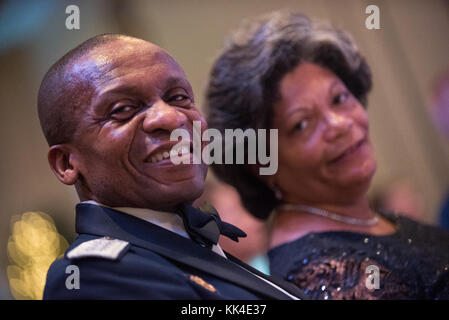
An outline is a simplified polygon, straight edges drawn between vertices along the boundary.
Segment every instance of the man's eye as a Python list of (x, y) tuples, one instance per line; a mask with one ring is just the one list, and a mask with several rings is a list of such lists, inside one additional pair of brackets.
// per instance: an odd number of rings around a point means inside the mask
[(136, 107), (138, 106), (130, 105), (123, 105), (112, 110), (110, 114), (113, 119), (120, 120), (125, 120), (133, 116), (136, 112), (138, 108)]
[(340, 104), (344, 102), (348, 99), (349, 95), (349, 93), (347, 92), (343, 92), (338, 94), (333, 98), (333, 104)]
[(182, 94), (172, 95), (168, 100), (168, 103), (176, 105), (180, 105), (183, 106), (187, 105), (191, 103), (191, 99), (189, 96)]
[(181, 101), (185, 99), (188, 99), (188, 97), (184, 95), (175, 95), (175, 96), (171, 98), (171, 100), (176, 101)]
[(117, 108), (112, 111), (112, 114), (115, 114), (129, 111), (134, 110), (134, 107), (130, 106), (126, 105), (128, 106), (122, 106)]

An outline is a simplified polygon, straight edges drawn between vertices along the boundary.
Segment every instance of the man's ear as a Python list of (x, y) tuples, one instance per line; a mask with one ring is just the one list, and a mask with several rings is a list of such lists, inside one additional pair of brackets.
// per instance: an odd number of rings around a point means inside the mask
[(78, 179), (79, 175), (79, 171), (78, 166), (75, 160), (74, 154), (68, 146), (63, 144), (61, 145), (55, 145), (51, 146), (48, 155), (48, 160), (51, 168), (54, 173), (59, 180), (63, 183), (67, 185), (71, 185), (75, 184)]

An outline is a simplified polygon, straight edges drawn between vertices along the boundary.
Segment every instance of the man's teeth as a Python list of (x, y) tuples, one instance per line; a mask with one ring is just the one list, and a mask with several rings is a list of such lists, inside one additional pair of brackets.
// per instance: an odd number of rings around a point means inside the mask
[(170, 152), (170, 154), (173, 156), (177, 156), (175, 155), (181, 156), (186, 154), (190, 152), (190, 150), (189, 146), (182, 146), (175, 149), (174, 147)]
[(177, 156), (182, 156), (187, 154), (190, 153), (190, 148), (187, 146), (183, 146), (181, 147), (176, 148), (178, 149), (171, 148), (173, 149), (169, 151), (171, 152), (166, 151), (158, 153), (151, 157), (151, 162), (154, 163), (161, 161), (170, 157), (170, 155), (174, 156), (179, 155)]

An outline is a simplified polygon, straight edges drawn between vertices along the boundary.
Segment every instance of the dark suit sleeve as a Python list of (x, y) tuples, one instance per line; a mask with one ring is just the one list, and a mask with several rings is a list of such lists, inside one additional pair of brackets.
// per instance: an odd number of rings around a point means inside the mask
[[(101, 258), (87, 258), (71, 260), (65, 258), (55, 261), (51, 266), (47, 275), (47, 280), (44, 292), (44, 299), (49, 300), (82, 299), (166, 299), (201, 299), (197, 291), (193, 288), (186, 275), (180, 270), (156, 254), (150, 259), (144, 259), (131, 251), (119, 260), (109, 260)], [(71, 273), (66, 271), (69, 265), (76, 265), (79, 270), (79, 288), (67, 289), (66, 281), (73, 284), (72, 279), (67, 280)]]

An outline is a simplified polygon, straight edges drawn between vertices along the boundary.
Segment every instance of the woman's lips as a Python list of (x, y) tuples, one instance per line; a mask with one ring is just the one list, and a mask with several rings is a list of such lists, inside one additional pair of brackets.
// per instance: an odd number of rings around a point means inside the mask
[(353, 156), (358, 154), (358, 150), (359, 152), (366, 141), (365, 137), (358, 142), (354, 144), (348, 148), (338, 156), (330, 161), (329, 160), (329, 164), (336, 164), (348, 159), (352, 158)]

